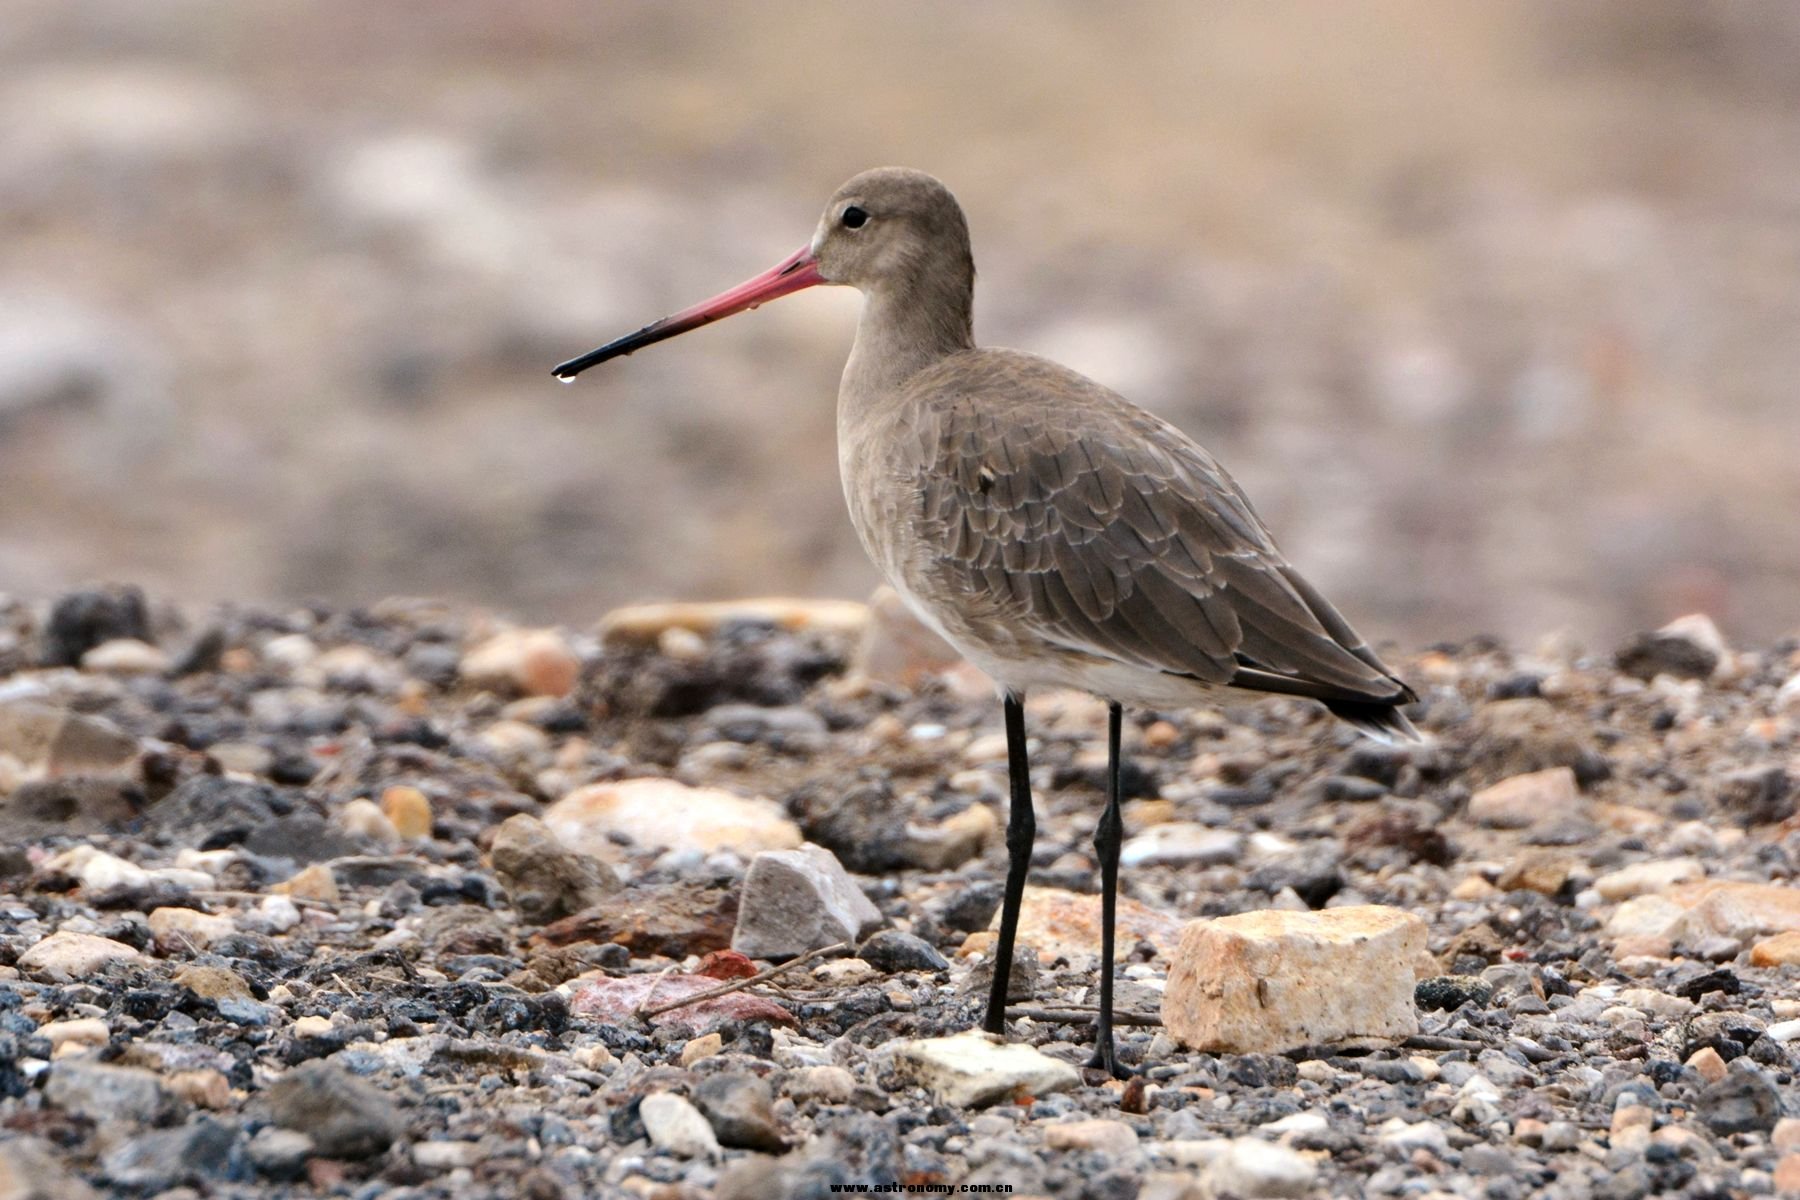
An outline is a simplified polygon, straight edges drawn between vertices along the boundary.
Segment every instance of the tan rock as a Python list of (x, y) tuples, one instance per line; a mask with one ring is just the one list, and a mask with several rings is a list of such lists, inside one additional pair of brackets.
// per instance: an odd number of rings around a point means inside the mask
[[(1050, 963), (1063, 956), (1076, 963), (1099, 957), (1101, 938), (1101, 897), (1052, 888), (1027, 886), (1022, 897), (1017, 941), (1036, 950), (1042, 963)], [(1117, 944), (1124, 948), (1141, 939), (1155, 947), (1158, 955), (1166, 958), (1174, 949), (1181, 935), (1182, 923), (1178, 918), (1151, 908), (1127, 896), (1117, 898), (1116, 923)], [(989, 926), (997, 930), (1000, 916), (997, 911)]]
[(1790, 1152), (1785, 1154), (1777, 1162), (1773, 1177), (1773, 1185), (1777, 1196), (1800, 1196), (1800, 1152)]
[(271, 887), (271, 891), (298, 899), (306, 899), (327, 903), (336, 903), (340, 898), (340, 892), (330, 867), (322, 863), (308, 866), (286, 880)]
[(984, 847), (998, 836), (1000, 825), (993, 809), (985, 804), (977, 803), (932, 825), (908, 824), (905, 831), (905, 858), (910, 864), (926, 870), (952, 870), (979, 854)]
[(464, 655), (459, 668), (462, 678), (474, 686), (509, 694), (566, 696), (573, 691), (580, 674), (580, 661), (562, 634), (550, 629), (508, 630), (496, 635)]
[(1690, 1056), (1685, 1065), (1692, 1068), (1709, 1083), (1717, 1083), (1727, 1075), (1727, 1067), (1722, 1057), (1712, 1047), (1704, 1047)]
[(193, 909), (174, 907), (160, 907), (149, 912), (147, 923), (159, 949), (167, 953), (190, 949), (204, 949), (212, 943), (237, 931), (237, 924), (230, 916), (207, 914)]
[(1751, 965), (1762, 967), (1772, 967), (1790, 965), (1800, 965), (1800, 931), (1788, 931), (1758, 942), (1751, 948)]
[(1498, 889), (1503, 892), (1527, 890), (1553, 896), (1561, 892), (1578, 863), (1565, 854), (1553, 851), (1536, 851), (1527, 854), (1510, 864), (1497, 881)]
[(1653, 894), (1635, 897), (1621, 904), (1608, 919), (1605, 929), (1608, 935), (1616, 939), (1638, 937), (1667, 939), (1670, 929), (1686, 914), (1686, 907), (1670, 896)]
[(47, 1023), (38, 1029), (38, 1035), (50, 1040), (54, 1050), (59, 1050), (66, 1045), (81, 1047), (103, 1045), (110, 1039), (110, 1028), (105, 1021), (98, 1018), (75, 1018)]
[(360, 797), (347, 802), (335, 815), (335, 821), (338, 826), (351, 835), (369, 838), (385, 845), (394, 845), (400, 840), (398, 832), (393, 823), (372, 800)]
[(187, 964), (172, 976), (172, 982), (185, 987), (204, 999), (251, 998), (253, 994), (248, 982), (240, 975), (228, 968), (195, 964)]
[(58, 982), (68, 983), (95, 975), (111, 962), (143, 962), (144, 956), (132, 947), (108, 938), (83, 933), (60, 931), (37, 942), (18, 958), (17, 968), (29, 975), (41, 975)]
[(1077, 1087), (1081, 1079), (1073, 1066), (1022, 1043), (1002, 1043), (977, 1030), (949, 1037), (909, 1040), (890, 1044), (885, 1052), (892, 1056), (897, 1073), (936, 1093), (944, 1103), (962, 1107), (980, 1107), (1006, 1100), (1041, 1096)]
[(1684, 857), (1664, 861), (1636, 863), (1601, 875), (1593, 883), (1594, 888), (1605, 900), (1620, 901), (1647, 894), (1661, 893), (1676, 885), (1704, 878), (1706, 873), (1704, 865), (1694, 858)]
[(117, 775), (132, 767), (140, 748), (137, 740), (103, 720), (32, 703), (16, 701), (0, 704), (0, 760), (12, 759), (22, 780), (88, 775)]
[(1161, 1009), (1167, 1032), (1194, 1049), (1232, 1053), (1272, 1052), (1355, 1037), (1404, 1038), (1419, 1031), (1413, 999), (1414, 964), (1426, 949), (1426, 924), (1416, 915), (1385, 906), (1356, 906), (1313, 912), (1260, 911), (1186, 925), (1173, 958)]
[(421, 790), (415, 787), (401, 785), (387, 788), (382, 795), (380, 807), (402, 839), (417, 840), (430, 838), (432, 830), (432, 810), (429, 800)]
[(1596, 802), (1591, 806), (1590, 814), (1599, 825), (1615, 832), (1632, 835), (1648, 833), (1662, 828), (1668, 822), (1663, 816), (1650, 810), (1629, 805), (1607, 802)]
[(928, 678), (955, 665), (962, 657), (944, 639), (920, 620), (894, 590), (884, 585), (876, 589), (867, 606), (866, 623), (852, 664), (855, 671), (867, 679), (912, 688)]
[(1061, 1151), (1097, 1151), (1116, 1158), (1131, 1159), (1138, 1153), (1139, 1138), (1136, 1132), (1127, 1122), (1111, 1119), (1083, 1119), (1054, 1123), (1044, 1127), (1044, 1144), (1047, 1149)]
[(1468, 815), (1471, 820), (1489, 827), (1507, 829), (1526, 828), (1545, 818), (1565, 815), (1579, 809), (1580, 798), (1573, 770), (1567, 767), (1554, 767), (1549, 769), (1513, 776), (1475, 793), (1468, 803)]
[(746, 620), (765, 622), (790, 631), (809, 631), (859, 636), (868, 622), (868, 606), (848, 601), (766, 598), (707, 603), (664, 603), (630, 606), (612, 611), (601, 619), (599, 628), (604, 643), (654, 644), (666, 629), (682, 628), (707, 637), (723, 624)]
[(1778, 1120), (1771, 1133), (1771, 1144), (1775, 1149), (1785, 1151), (1800, 1150), (1800, 1118), (1790, 1117), (1783, 1117)]
[(126, 675), (137, 674), (161, 674), (169, 669), (169, 656), (159, 648), (141, 640), (132, 638), (109, 640), (88, 650), (81, 656), (81, 668), (86, 671)]
[(1761, 935), (1800, 931), (1800, 888), (1771, 884), (1710, 880), (1676, 886), (1669, 893), (1672, 899), (1688, 908), (1687, 919), (1691, 926), (1701, 926), (1726, 935), (1746, 938)]
[(716, 1055), (721, 1052), (723, 1045), (723, 1038), (721, 1034), (714, 1032), (690, 1040), (684, 1044), (680, 1056), (680, 1064), (684, 1068), (704, 1059)]
[(542, 820), (568, 848), (602, 859), (621, 862), (627, 853), (612, 837), (621, 834), (639, 849), (694, 848), (707, 852), (727, 848), (748, 859), (760, 851), (794, 849), (803, 841), (800, 830), (776, 803), (761, 797), (743, 797), (717, 788), (698, 788), (659, 778), (641, 778), (585, 786), (560, 799), (542, 814)]
[(230, 1084), (226, 1077), (215, 1068), (174, 1072), (165, 1079), (165, 1087), (174, 1095), (198, 1107), (218, 1111), (231, 1108), (232, 1096)]

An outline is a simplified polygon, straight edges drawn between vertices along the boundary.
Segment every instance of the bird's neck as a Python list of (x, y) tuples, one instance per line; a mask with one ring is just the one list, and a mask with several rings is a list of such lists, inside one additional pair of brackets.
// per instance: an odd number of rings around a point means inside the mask
[(973, 348), (972, 321), (973, 265), (963, 270), (921, 273), (919, 277), (866, 290), (854, 346), (845, 370), (840, 394), (841, 400), (871, 403), (896, 390), (915, 374), (949, 356)]

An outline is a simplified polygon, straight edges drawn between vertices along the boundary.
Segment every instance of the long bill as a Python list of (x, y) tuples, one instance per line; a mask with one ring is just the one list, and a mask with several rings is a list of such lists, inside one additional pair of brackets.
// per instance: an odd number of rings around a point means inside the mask
[(824, 282), (812, 249), (808, 245), (769, 270), (719, 295), (664, 318), (555, 367), (552, 372), (559, 380), (570, 382), (582, 371), (614, 358), (628, 355), (639, 349), (780, 297)]

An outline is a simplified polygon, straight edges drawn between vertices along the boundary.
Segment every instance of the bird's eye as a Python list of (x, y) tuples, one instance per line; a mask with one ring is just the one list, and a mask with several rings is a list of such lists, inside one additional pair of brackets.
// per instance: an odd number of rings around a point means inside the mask
[(869, 219), (869, 215), (867, 211), (857, 206), (849, 206), (844, 211), (841, 218), (843, 226), (852, 229), (858, 229), (865, 225)]

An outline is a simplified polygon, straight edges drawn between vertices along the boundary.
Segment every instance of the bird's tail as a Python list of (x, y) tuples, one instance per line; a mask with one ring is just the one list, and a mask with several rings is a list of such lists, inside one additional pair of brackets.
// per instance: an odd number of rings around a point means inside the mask
[(1387, 745), (1424, 744), (1430, 740), (1417, 729), (1398, 706), (1390, 703), (1328, 700), (1322, 702), (1332, 714), (1350, 724), (1372, 739)]

